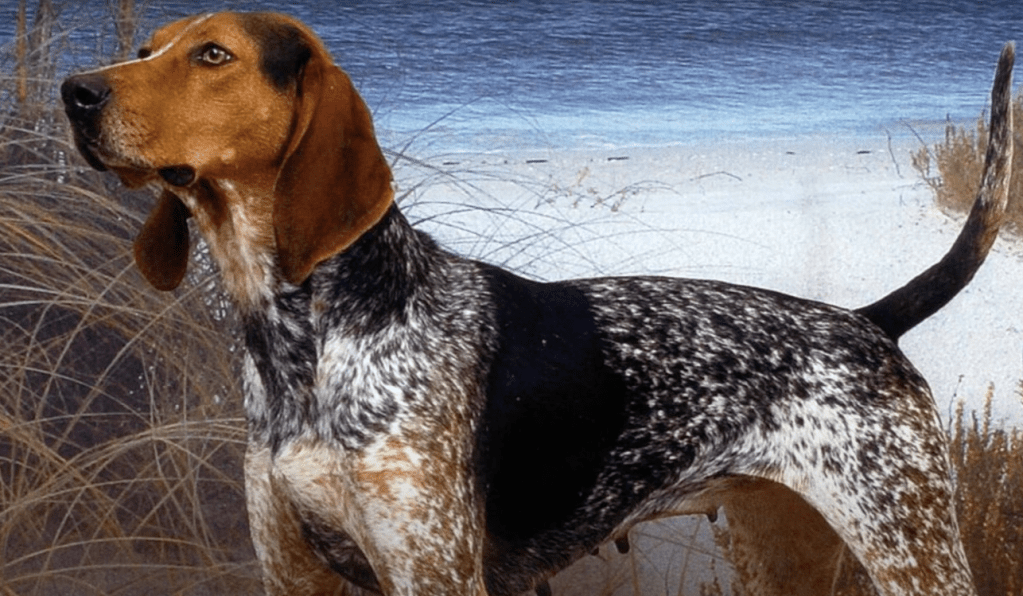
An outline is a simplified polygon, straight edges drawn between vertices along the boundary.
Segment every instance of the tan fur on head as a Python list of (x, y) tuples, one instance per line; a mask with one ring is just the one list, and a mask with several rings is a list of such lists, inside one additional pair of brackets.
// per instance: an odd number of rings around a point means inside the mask
[(180, 20), (158, 30), (140, 51), (138, 59), (69, 78), (88, 78), (109, 88), (109, 97), (94, 124), (97, 132), (79, 133), (79, 145), (92, 162), (116, 172), (127, 186), (155, 184), (164, 191), (135, 243), (135, 258), (144, 276), (159, 290), (174, 289), (185, 275), (188, 250), (186, 219), (191, 214), (209, 243), (230, 290), (242, 301), (251, 288), (269, 283), (267, 270), (277, 266), (280, 276), (294, 284), (302, 283), (318, 263), (344, 250), (381, 218), (393, 201), (390, 170), (374, 136), (371, 115), (346, 75), (335, 65), (319, 39), (301, 23), (283, 15), (222, 13)]

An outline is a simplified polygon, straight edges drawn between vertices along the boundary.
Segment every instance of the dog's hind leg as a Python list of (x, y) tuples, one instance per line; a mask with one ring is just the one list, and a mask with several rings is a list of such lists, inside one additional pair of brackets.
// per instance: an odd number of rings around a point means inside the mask
[(799, 429), (790, 428), (785, 431), (789, 444), (801, 445), (797, 450), (781, 450), (786, 465), (775, 468), (774, 478), (793, 490), (823, 516), (865, 568), (882, 596), (951, 594), (964, 595), (976, 593), (960, 539), (945, 435), (935, 411), (920, 399), (926, 396), (906, 394), (894, 401), (895, 410), (869, 413), (855, 404), (820, 418), (819, 423)]
[(833, 593), (844, 544), (825, 519), (794, 492), (782, 485), (766, 480), (752, 479), (748, 482), (736, 483), (734, 488), (724, 493), (719, 501), (728, 523), (728, 554), (739, 580), (749, 596), (819, 596)]

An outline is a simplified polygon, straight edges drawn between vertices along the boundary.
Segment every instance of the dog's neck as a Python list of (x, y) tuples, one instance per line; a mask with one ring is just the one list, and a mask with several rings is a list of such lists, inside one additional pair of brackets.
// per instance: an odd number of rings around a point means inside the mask
[[(432, 276), (442, 274), (443, 253), (429, 236), (413, 229), (397, 207), (392, 205), (380, 221), (349, 248), (318, 265), (307, 282), (312, 296), (317, 301), (323, 300), (341, 318), (351, 315), (353, 329), (371, 330), (377, 326), (403, 322), (413, 302), (422, 297), (421, 292), (438, 285), (429, 281)], [(335, 321), (343, 326), (344, 321)]]
[[(347, 350), (332, 361), (346, 362), (352, 376), (358, 377), (359, 362), (347, 362), (351, 359), (370, 359), (373, 351), (392, 349), (376, 339), (380, 335), (396, 342), (395, 329), (407, 328), (431, 303), (430, 293), (440, 286), (428, 277), (443, 273), (443, 254), (429, 237), (413, 229), (395, 206), (391, 208), (382, 220), (347, 250), (319, 264), (309, 278), (299, 286), (279, 282), (265, 308), (241, 312), (249, 358), (246, 372), (247, 392), (246, 410), (252, 436), (275, 449), (291, 438), (310, 432), (328, 436), (354, 449), (364, 442), (378, 426), (386, 424), (397, 412), (396, 404), (359, 402), (368, 398), (353, 388), (351, 398), (337, 402), (352, 412), (335, 411), (329, 416), (318, 416), (316, 386), (322, 354), (339, 343), (360, 348)], [(331, 421), (331, 428), (316, 427), (325, 420)]]
[[(188, 188), (173, 191), (186, 205), (208, 245), (212, 259), (218, 266), (224, 287), (242, 316), (264, 314), (279, 297), (300, 294), (303, 287), (310, 286), (314, 294), (347, 290), (348, 297), (360, 303), (360, 312), (378, 312), (388, 309), (392, 300), (401, 301), (416, 276), (424, 274), (423, 268), (440, 251), (429, 237), (414, 230), (394, 204), (381, 220), (353, 244), (342, 252), (318, 264), (309, 277), (297, 287), (285, 279), (277, 260), (272, 208), (274, 202), (272, 185), (259, 183), (246, 185), (236, 181), (205, 179)], [(344, 301), (345, 295), (331, 295), (324, 299)], [(340, 278), (351, 283), (339, 283)]]
[(225, 288), (242, 313), (264, 308), (272, 299), (276, 286), (278, 286), (273, 248), (272, 214), (266, 206), (272, 203), (260, 186), (248, 187), (229, 181), (204, 179), (187, 189), (175, 189), (174, 193), (185, 203), (209, 247), (211, 256), (219, 268)]

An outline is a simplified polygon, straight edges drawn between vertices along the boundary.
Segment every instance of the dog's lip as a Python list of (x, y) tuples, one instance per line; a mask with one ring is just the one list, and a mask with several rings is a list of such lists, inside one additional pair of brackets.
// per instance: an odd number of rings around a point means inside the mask
[(90, 166), (99, 171), (107, 171), (108, 167), (101, 158), (97, 155), (98, 145), (94, 139), (89, 139), (80, 133), (75, 132), (75, 143), (80, 153)]
[(139, 176), (148, 177), (154, 172), (169, 185), (177, 187), (185, 187), (191, 185), (198, 177), (196, 169), (190, 166), (182, 164), (164, 167), (153, 167), (135, 163), (123, 163), (119, 160), (103, 156), (100, 143), (76, 131), (75, 135), (75, 143), (79, 152), (90, 166), (101, 172), (112, 170), (122, 177), (129, 176), (134, 178)]
[(187, 165), (177, 165), (160, 168), (157, 171), (158, 175), (166, 182), (172, 186), (181, 187), (186, 187), (192, 184), (198, 177), (197, 171), (194, 167)]

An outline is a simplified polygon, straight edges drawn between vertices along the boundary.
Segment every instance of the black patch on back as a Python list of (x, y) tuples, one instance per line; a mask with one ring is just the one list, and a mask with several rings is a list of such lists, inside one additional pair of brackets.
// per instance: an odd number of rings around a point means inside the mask
[(261, 57), (260, 68), (278, 90), (284, 90), (296, 82), (312, 55), (310, 44), (296, 27), (282, 22), (263, 13), (240, 14), (243, 29), (257, 41), (261, 49)]
[(625, 389), (622, 380), (605, 365), (602, 345), (587, 297), (579, 290), (568, 285), (535, 283), (496, 268), (485, 268), (496, 305), (499, 344), (488, 376), (488, 396), (480, 438), (482, 483), (486, 497), (487, 525), (491, 534), (514, 545), (567, 521), (592, 492), (610, 450), (624, 427)]

